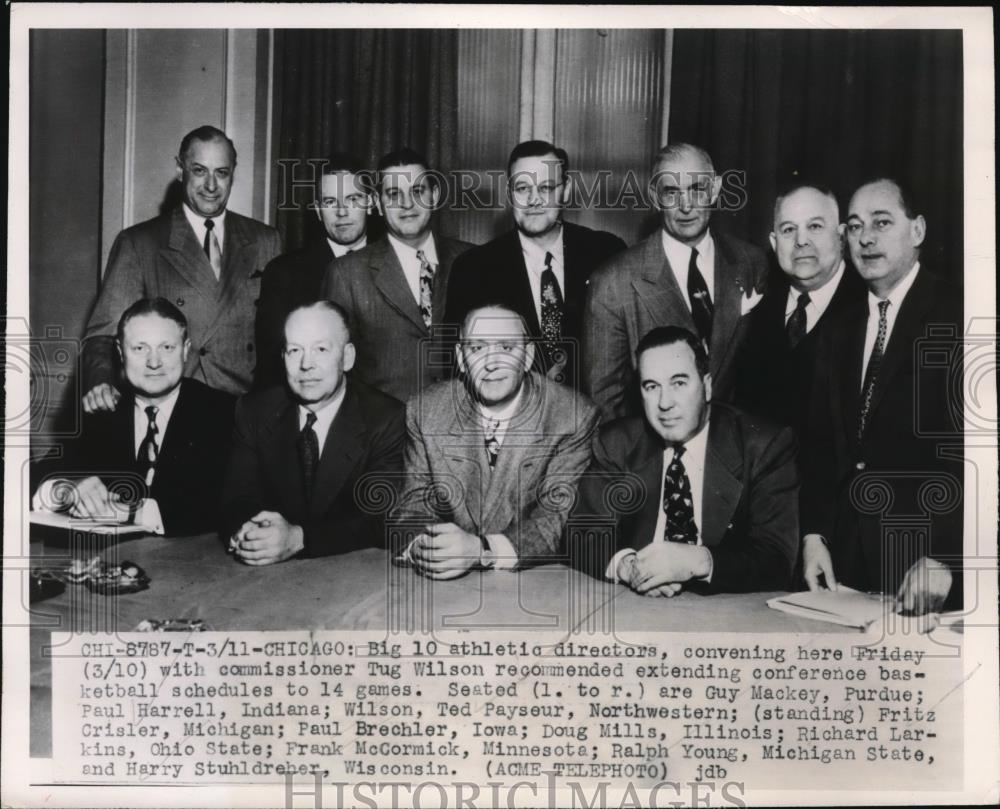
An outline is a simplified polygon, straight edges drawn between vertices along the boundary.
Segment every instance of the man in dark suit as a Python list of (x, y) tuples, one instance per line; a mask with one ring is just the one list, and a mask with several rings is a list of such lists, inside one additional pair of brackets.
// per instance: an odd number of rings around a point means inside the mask
[(84, 411), (113, 410), (119, 394), (113, 360), (114, 319), (127, 306), (141, 297), (164, 297), (185, 313), (190, 329), (191, 348), (183, 373), (217, 389), (239, 395), (249, 389), (255, 361), (254, 320), (263, 267), (280, 252), (280, 239), (275, 229), (226, 209), (236, 168), (236, 150), (226, 134), (214, 127), (202, 126), (185, 135), (175, 162), (184, 202), (170, 212), (122, 231), (112, 247), (102, 287), (85, 330), (84, 357)]
[(383, 485), (393, 485), (401, 469), (404, 420), (404, 405), (345, 375), (354, 366), (355, 354), (344, 310), (327, 300), (294, 309), (286, 320), (284, 351), (287, 385), (249, 394), (238, 402), (233, 445), (223, 492), (223, 534), (238, 559), (249, 565), (267, 565), (295, 557), (317, 557), (383, 544), (382, 519), (370, 501)]
[(661, 149), (654, 161), (650, 192), (662, 218), (662, 227), (657, 233), (609, 261), (591, 276), (584, 317), (583, 354), (583, 390), (600, 406), (604, 420), (640, 412), (635, 381), (635, 349), (640, 338), (654, 327), (670, 325), (681, 325), (699, 336), (708, 348), (716, 399), (729, 399), (733, 393), (739, 349), (746, 339), (746, 315), (759, 302), (767, 271), (766, 255), (757, 247), (708, 228), (712, 210), (719, 202), (722, 183), (706, 151), (688, 144), (672, 144)]
[[(939, 610), (951, 588), (950, 606), (961, 605), (963, 447), (961, 388), (948, 381), (961, 378), (962, 301), (957, 292), (931, 273), (919, 260), (926, 224), (896, 180), (880, 179), (860, 187), (852, 197), (846, 222), (851, 258), (868, 289), (867, 297), (846, 309), (824, 330), (818, 350), (807, 441), (802, 497), (803, 571), (809, 588), (835, 587), (837, 580), (857, 589), (896, 593), (898, 610), (918, 614)], [(949, 566), (958, 573), (955, 588)], [(921, 352), (922, 342), (936, 351)]]
[(865, 286), (853, 268), (846, 267), (843, 257), (843, 232), (837, 201), (831, 190), (813, 185), (798, 184), (787, 189), (776, 200), (774, 212), (774, 228), (769, 238), (781, 271), (770, 275), (763, 300), (749, 316), (749, 326), (739, 365), (735, 402), (742, 408), (794, 428), (800, 437), (807, 424), (809, 394), (820, 327), (866, 294)]
[(465, 319), (456, 356), (462, 378), (445, 381), (415, 396), (408, 402), (404, 489), (391, 521), (406, 538), (414, 536), (404, 553), (421, 572), (433, 578), (456, 578), (474, 567), (508, 569), (542, 561), (556, 554), (576, 482), (590, 459), (590, 445), (599, 418), (595, 407), (572, 389), (551, 381), (531, 370), (534, 349), (521, 316), (503, 306), (488, 306), (471, 311)]
[(235, 398), (181, 375), (190, 348), (185, 317), (165, 298), (141, 299), (125, 310), (118, 322), (116, 343), (124, 374), (123, 393), (114, 411), (85, 414), (80, 437), (65, 448), (65, 457), (42, 464), (49, 473), (36, 494), (34, 507), (68, 511), (73, 515), (86, 518), (125, 517), (141, 498), (154, 499), (167, 534), (192, 534), (214, 529), (217, 524), (219, 494), (231, 437)]
[(798, 545), (796, 441), (791, 429), (773, 427), (729, 405), (712, 401), (712, 382), (702, 341), (684, 328), (671, 326), (654, 329), (639, 341), (637, 359), (644, 415), (618, 419), (603, 426), (596, 441), (593, 465), (580, 482), (580, 506), (568, 529), (568, 541), (575, 563), (594, 575), (623, 583), (642, 595), (673, 596), (684, 588), (703, 593), (789, 590)]
[(625, 243), (615, 235), (562, 221), (562, 213), (573, 197), (566, 151), (544, 141), (529, 141), (518, 144), (511, 152), (507, 168), (509, 201), (516, 228), (486, 244), (469, 250), (456, 261), (449, 282), (445, 321), (460, 324), (467, 311), (489, 302), (503, 302), (524, 318), (532, 338), (541, 338), (541, 360), (550, 378), (573, 385), (578, 382), (580, 357), (577, 347), (582, 336), (582, 316), (588, 278), (606, 260), (625, 249)]
[(472, 245), (435, 234), (432, 229), (432, 215), (439, 202), (441, 190), (425, 159), (411, 149), (402, 149), (384, 156), (379, 162), (377, 174), (379, 199), (388, 237), (328, 266), (321, 293), (342, 306), (349, 313), (357, 354), (355, 375), (367, 384), (403, 401), (424, 387), (449, 376), (451, 361), (439, 341), (438, 326), (443, 322), (449, 277), (454, 260)]
[(367, 246), (369, 218), (375, 208), (375, 197), (370, 178), (359, 162), (350, 156), (336, 154), (324, 163), (316, 189), (317, 198), (314, 208), (318, 220), (322, 226), (322, 234), (308, 242), (303, 248), (277, 257), (268, 264), (263, 275), (256, 321), (257, 367), (254, 376), (254, 387), (260, 389), (284, 382), (285, 373), (282, 355), (284, 321), (289, 312), (301, 305), (318, 300), (325, 272), (332, 262)]

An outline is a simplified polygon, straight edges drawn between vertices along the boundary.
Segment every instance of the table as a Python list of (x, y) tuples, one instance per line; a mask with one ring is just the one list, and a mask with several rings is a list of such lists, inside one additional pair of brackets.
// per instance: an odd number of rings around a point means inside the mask
[[(435, 629), (573, 632), (595, 639), (614, 632), (765, 632), (800, 633), (851, 632), (835, 625), (789, 616), (765, 606), (772, 593), (699, 595), (685, 592), (671, 599), (640, 597), (622, 586), (600, 581), (556, 563), (520, 572), (476, 572), (452, 581), (430, 581), (406, 567), (393, 566), (384, 550), (368, 549), (331, 557), (287, 561), (270, 567), (246, 567), (227, 554), (214, 534), (187, 538), (146, 537), (121, 540), (102, 554), (108, 563), (128, 560), (139, 564), (152, 579), (148, 591), (114, 597), (94, 594), (82, 586), (70, 585), (60, 596), (35, 604), (31, 621), (31, 756), (51, 756), (51, 668), (50, 633), (55, 632), (132, 631), (141, 620), (151, 618), (201, 618), (211, 630), (375, 630), (392, 634), (425, 633)], [(35, 541), (31, 548), (33, 566), (69, 555)]]

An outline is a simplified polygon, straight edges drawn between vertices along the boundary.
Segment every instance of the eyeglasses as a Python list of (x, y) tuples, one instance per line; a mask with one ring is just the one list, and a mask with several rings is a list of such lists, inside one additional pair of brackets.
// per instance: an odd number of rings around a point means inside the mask
[(564, 185), (566, 181), (554, 182), (544, 182), (536, 185), (522, 180), (518, 180), (510, 186), (511, 194), (515, 201), (522, 204), (530, 202), (534, 197), (536, 193), (541, 200), (546, 201), (550, 201), (554, 198), (560, 187)]

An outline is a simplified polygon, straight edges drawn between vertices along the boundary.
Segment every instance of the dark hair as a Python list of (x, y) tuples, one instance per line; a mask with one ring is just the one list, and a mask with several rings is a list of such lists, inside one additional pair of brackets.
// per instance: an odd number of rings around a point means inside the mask
[(500, 309), (516, 317), (521, 323), (524, 335), (526, 341), (530, 339), (530, 332), (524, 317), (507, 303), (496, 301), (490, 301), (488, 302), (480, 303), (467, 309), (462, 317), (459, 336), (464, 340), (470, 318), (474, 313), (486, 309)]
[(882, 182), (888, 183), (896, 188), (899, 198), (900, 204), (907, 218), (913, 220), (921, 213), (921, 207), (916, 200), (912, 188), (896, 178), (884, 175), (878, 175), (859, 184), (852, 195), (856, 194), (862, 187)]
[(187, 320), (180, 310), (172, 303), (163, 297), (143, 298), (131, 304), (122, 314), (118, 322), (116, 339), (120, 345), (124, 342), (124, 329), (128, 322), (139, 316), (154, 314), (162, 318), (175, 322), (182, 329), (182, 339), (187, 339)]
[(694, 355), (696, 368), (702, 379), (709, 373), (709, 361), (708, 354), (702, 341), (686, 328), (678, 326), (665, 326), (655, 328), (645, 334), (638, 342), (635, 353), (637, 361), (644, 352), (651, 349), (680, 343), (684, 343), (690, 347)]
[(811, 189), (831, 199), (837, 210), (838, 225), (840, 218), (840, 208), (839, 203), (835, 194), (827, 185), (799, 178), (794, 178), (779, 186), (778, 192), (775, 200), (772, 218), (776, 218), (779, 206), (785, 198), (803, 189)]
[(353, 155), (342, 152), (336, 152), (331, 154), (323, 161), (322, 170), (317, 178), (317, 198), (321, 198), (322, 192), (322, 180), (324, 176), (344, 173), (348, 173), (358, 176), (361, 184), (365, 191), (369, 193), (374, 193), (373, 173), (366, 167)]
[(569, 164), (567, 151), (544, 140), (531, 140), (520, 143), (514, 147), (510, 154), (507, 165), (507, 175), (510, 176), (513, 165), (517, 160), (528, 157), (542, 157), (553, 154), (559, 162), (564, 176), (568, 170)]
[(284, 331), (284, 326), (292, 314), (298, 311), (317, 308), (327, 311), (334, 312), (341, 320), (347, 335), (347, 342), (352, 342), (352, 338), (350, 317), (347, 311), (341, 306), (332, 300), (326, 299), (319, 299), (312, 301), (303, 303), (291, 309), (285, 317), (282, 330), (282, 342), (283, 346), (285, 342)]
[(208, 125), (203, 125), (185, 134), (181, 142), (178, 154), (178, 158), (183, 161), (193, 141), (207, 142), (216, 141), (222, 141), (226, 143), (231, 151), (233, 165), (235, 168), (237, 161), (237, 152), (233, 141), (221, 130), (215, 127)]
[(425, 170), (429, 182), (435, 186), (438, 184), (437, 179), (423, 155), (408, 147), (403, 147), (384, 155), (377, 163), (377, 188), (380, 192), (386, 169), (410, 165), (419, 165)]

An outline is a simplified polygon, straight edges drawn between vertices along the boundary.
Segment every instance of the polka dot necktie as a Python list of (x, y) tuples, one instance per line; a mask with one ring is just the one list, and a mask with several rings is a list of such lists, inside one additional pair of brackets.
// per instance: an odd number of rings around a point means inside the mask
[(665, 540), (690, 544), (696, 544), (698, 535), (694, 515), (693, 501), (690, 484), (682, 459), (685, 449), (683, 445), (674, 445), (673, 457), (665, 471), (662, 507), (666, 515)]
[(419, 288), (420, 292), (420, 311), (426, 327), (430, 329), (432, 322), (433, 281), (435, 268), (428, 260), (423, 250), (418, 250), (416, 254), (420, 264)]
[(552, 268), (553, 256), (549, 251), (545, 253), (545, 268), (541, 276), (541, 329), (547, 352), (551, 358), (562, 335), (563, 297), (558, 281)]

